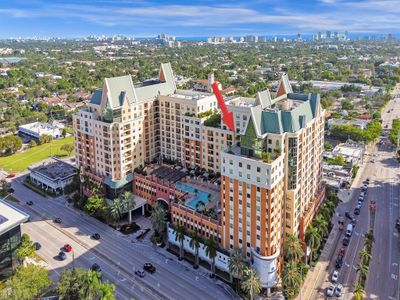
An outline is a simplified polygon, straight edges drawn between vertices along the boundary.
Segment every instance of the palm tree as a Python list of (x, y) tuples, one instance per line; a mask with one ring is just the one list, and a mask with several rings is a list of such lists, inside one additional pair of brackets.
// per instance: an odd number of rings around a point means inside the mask
[(372, 257), (372, 256), (369, 252), (366, 246), (364, 246), (361, 250), (359, 255), (362, 262), (365, 262), (363, 263), (368, 264), (370, 260)]
[(125, 210), (124, 204), (122, 200), (118, 198), (113, 201), (109, 208), (110, 209), (109, 214), (112, 220), (116, 221), (117, 222), (121, 219), (122, 215)]
[(119, 199), (124, 203), (124, 207), (128, 212), (129, 224), (133, 223), (132, 222), (132, 218), (131, 213), (134, 208), (135, 210), (136, 203), (134, 199), (134, 195), (130, 192), (129, 191), (125, 191), (122, 195), (120, 195)]
[(153, 228), (158, 235), (162, 236), (166, 230), (166, 219), (167, 217), (166, 212), (161, 204), (157, 203), (153, 206), (153, 209), (150, 218)]
[(115, 285), (110, 283), (107, 281), (101, 285), (100, 290), (101, 293), (100, 300), (115, 300)]
[(311, 254), (310, 252), (311, 258), (310, 256), (310, 261), (312, 261), (312, 259), (313, 251), (318, 249), (320, 245), (321, 239), (320, 235), (317, 229), (311, 225), (310, 225), (307, 231), (306, 238), (308, 242), (307, 243), (311, 249)]
[(328, 223), (324, 218), (322, 215), (318, 214), (316, 218), (314, 219), (313, 224), (314, 222), (314, 227), (318, 229), (317, 230), (321, 237), (323, 237), (327, 235), (328, 233)]
[(99, 276), (100, 276), (98, 272), (89, 269), (83, 281), (80, 292), (83, 299), (92, 300), (92, 299), (96, 299), (102, 284)]
[(302, 248), (301, 243), (299, 239), (296, 235), (292, 234), (288, 234), (285, 238), (284, 246), (286, 259), (289, 260), (297, 262), (298, 261), (303, 257), (304, 253), (303, 249)]
[(363, 263), (359, 263), (356, 268), (356, 270), (360, 275), (360, 277), (365, 279), (367, 277), (369, 270), (369, 269), (368, 265), (367, 265)]
[(214, 237), (213, 236), (209, 236), (211, 237), (205, 241), (206, 248), (205, 251), (207, 256), (212, 260), (211, 267), (211, 273), (210, 277), (215, 277), (215, 258), (217, 255), (217, 243)]
[(181, 225), (177, 225), (175, 231), (175, 241), (177, 241), (180, 243), (179, 260), (181, 260), (183, 259), (184, 245), (185, 231), (185, 227)]
[(198, 235), (197, 230), (193, 230), (190, 235), (191, 239), (189, 245), (192, 249), (195, 249), (195, 262), (194, 267), (196, 270), (199, 266), (199, 250), (201, 239), (202, 238)]
[(365, 294), (365, 291), (361, 283), (357, 282), (359, 283), (356, 283), (354, 287), (353, 294), (356, 300), (362, 300)]
[(296, 290), (301, 284), (301, 276), (299, 272), (298, 268), (295, 262), (290, 261), (285, 263), (284, 268), (283, 279), (283, 283), (285, 288), (292, 289)]
[(242, 284), (242, 286), (243, 290), (247, 292), (249, 295), (251, 300), (253, 300), (254, 296), (260, 293), (261, 289), (262, 289), (260, 279), (253, 268), (248, 268), (245, 272), (245, 279)]
[(365, 239), (364, 243), (367, 248), (367, 249), (371, 250), (372, 249), (372, 245), (375, 240), (374, 239), (373, 231), (371, 230), (369, 230), (365, 235)]
[(228, 263), (228, 267), (230, 275), (238, 279), (238, 286), (241, 279), (242, 280), (245, 274), (245, 272), (247, 268), (246, 258), (241, 248), (235, 247), (232, 251), (229, 258)]

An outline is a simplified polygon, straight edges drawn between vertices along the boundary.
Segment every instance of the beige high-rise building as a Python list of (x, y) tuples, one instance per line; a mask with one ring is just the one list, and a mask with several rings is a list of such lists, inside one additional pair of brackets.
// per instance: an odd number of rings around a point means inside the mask
[(223, 244), (226, 249), (241, 247), (248, 257), (252, 258), (263, 285), (270, 288), (276, 284), (278, 270), (282, 261), (283, 245), (285, 233), (293, 233), (302, 237), (324, 195), (322, 187), (322, 160), (324, 125), (324, 112), (320, 105), (319, 95), (293, 93), (286, 75), (283, 75), (276, 97), (272, 99), (269, 93), (259, 94), (253, 106), (249, 107), (250, 116), (245, 128), (241, 130), (240, 141), (237, 145), (222, 152), (222, 184), (221, 188)]

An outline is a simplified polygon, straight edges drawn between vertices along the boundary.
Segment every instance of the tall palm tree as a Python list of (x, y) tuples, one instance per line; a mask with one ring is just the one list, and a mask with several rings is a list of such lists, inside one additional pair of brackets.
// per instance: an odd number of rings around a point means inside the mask
[(307, 243), (311, 249), (311, 254), (310, 252), (311, 258), (310, 256), (310, 261), (312, 261), (313, 253), (313, 251), (318, 249), (320, 245), (321, 239), (320, 235), (317, 229), (311, 225), (310, 225), (307, 231), (306, 237)]
[(328, 222), (324, 219), (322, 215), (318, 214), (316, 218), (314, 219), (313, 224), (314, 222), (314, 227), (318, 229), (317, 230), (320, 236), (323, 237), (327, 235), (328, 233)]
[(163, 236), (166, 230), (166, 219), (167, 217), (166, 212), (161, 204), (157, 203), (153, 206), (151, 217), (150, 215), (150, 218), (153, 228), (158, 235)]
[(179, 260), (182, 260), (183, 258), (184, 245), (185, 231), (185, 227), (181, 225), (177, 225), (175, 229), (175, 241), (178, 241), (180, 244), (179, 251)]
[(354, 287), (353, 294), (356, 300), (362, 300), (365, 294), (365, 291), (361, 283), (357, 282)]
[(359, 254), (359, 256), (362, 262), (366, 264), (368, 264), (370, 260), (372, 257), (372, 256), (369, 252), (366, 246), (364, 246), (361, 250)]
[(365, 234), (364, 239), (365, 239), (364, 242), (365, 246), (370, 250), (372, 249), (372, 245), (375, 240), (374, 237), (373, 232), (374, 231), (370, 230)]
[(110, 283), (107, 281), (101, 285), (100, 290), (101, 293), (100, 300), (115, 300), (115, 285)]
[(302, 248), (301, 243), (299, 239), (296, 235), (292, 234), (290, 234), (285, 237), (284, 246), (286, 259), (289, 260), (297, 262), (298, 261), (303, 257), (304, 253), (303, 249)]
[(198, 235), (197, 230), (193, 230), (190, 235), (191, 239), (189, 245), (191, 248), (195, 250), (195, 262), (194, 267), (196, 270), (199, 266), (199, 250), (201, 239), (202, 238)]
[(363, 263), (359, 263), (356, 267), (356, 271), (360, 274), (360, 277), (365, 279), (367, 277), (369, 270), (369, 269), (368, 265), (367, 265)]
[(229, 258), (228, 263), (228, 267), (230, 275), (238, 279), (238, 286), (240, 281), (244, 278), (245, 272), (247, 268), (246, 258), (241, 248), (235, 247), (232, 251)]
[(211, 277), (215, 277), (215, 258), (217, 255), (217, 243), (214, 237), (213, 236), (209, 236), (211, 237), (205, 241), (206, 248), (205, 251), (207, 256), (212, 260), (211, 267)]
[(91, 300), (96, 299), (102, 284), (99, 273), (95, 271), (89, 269), (83, 281), (80, 291), (81, 295), (83, 299)]
[(242, 283), (242, 287), (244, 291), (246, 291), (249, 295), (251, 300), (253, 300), (254, 296), (260, 293), (261, 289), (262, 289), (260, 279), (256, 272), (253, 268), (248, 268), (245, 272), (245, 279)]
[(298, 286), (299, 288), (301, 284), (301, 276), (297, 266), (295, 262), (290, 261), (285, 263), (284, 267), (283, 278), (283, 283), (285, 288), (297, 290)]
[(118, 198), (115, 198), (111, 204), (109, 209), (110, 209), (109, 213), (111, 217), (111, 219), (115, 220), (117, 222), (121, 219), (122, 215), (125, 210), (124, 204), (122, 200)]
[(131, 192), (127, 191), (126, 191), (121, 195), (120, 195), (119, 199), (124, 203), (124, 207), (128, 212), (129, 224), (133, 223), (132, 222), (132, 217), (131, 213), (134, 208), (135, 210), (136, 203), (134, 197), (134, 196)]

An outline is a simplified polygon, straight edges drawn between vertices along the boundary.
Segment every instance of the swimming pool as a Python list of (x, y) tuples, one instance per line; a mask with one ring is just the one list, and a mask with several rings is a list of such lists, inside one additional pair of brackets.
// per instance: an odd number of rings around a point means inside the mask
[(188, 192), (195, 195), (193, 198), (189, 199), (186, 205), (194, 209), (196, 209), (196, 204), (200, 201), (201, 201), (205, 204), (215, 199), (215, 196), (212, 194), (200, 189), (197, 189), (197, 195), (195, 192), (196, 188), (180, 182), (176, 183), (176, 188), (186, 192)]

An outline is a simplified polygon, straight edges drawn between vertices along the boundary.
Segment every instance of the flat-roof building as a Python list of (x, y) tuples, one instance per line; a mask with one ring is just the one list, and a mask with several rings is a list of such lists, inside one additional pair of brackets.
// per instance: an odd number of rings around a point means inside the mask
[(24, 125), (20, 125), (18, 129), (19, 134), (28, 135), (26, 136), (32, 137), (36, 139), (40, 139), (41, 136), (45, 135), (49, 135), (53, 137), (55, 139), (57, 139), (62, 137), (62, 129), (63, 127), (41, 122), (35, 122), (33, 123), (26, 124)]
[(12, 275), (13, 272), (18, 265), (18, 259), (16, 253), (16, 251), (21, 244), (21, 234), (20, 225), (25, 222), (29, 220), (29, 215), (4, 201), (0, 200), (0, 271), (0, 280), (7, 278)]

